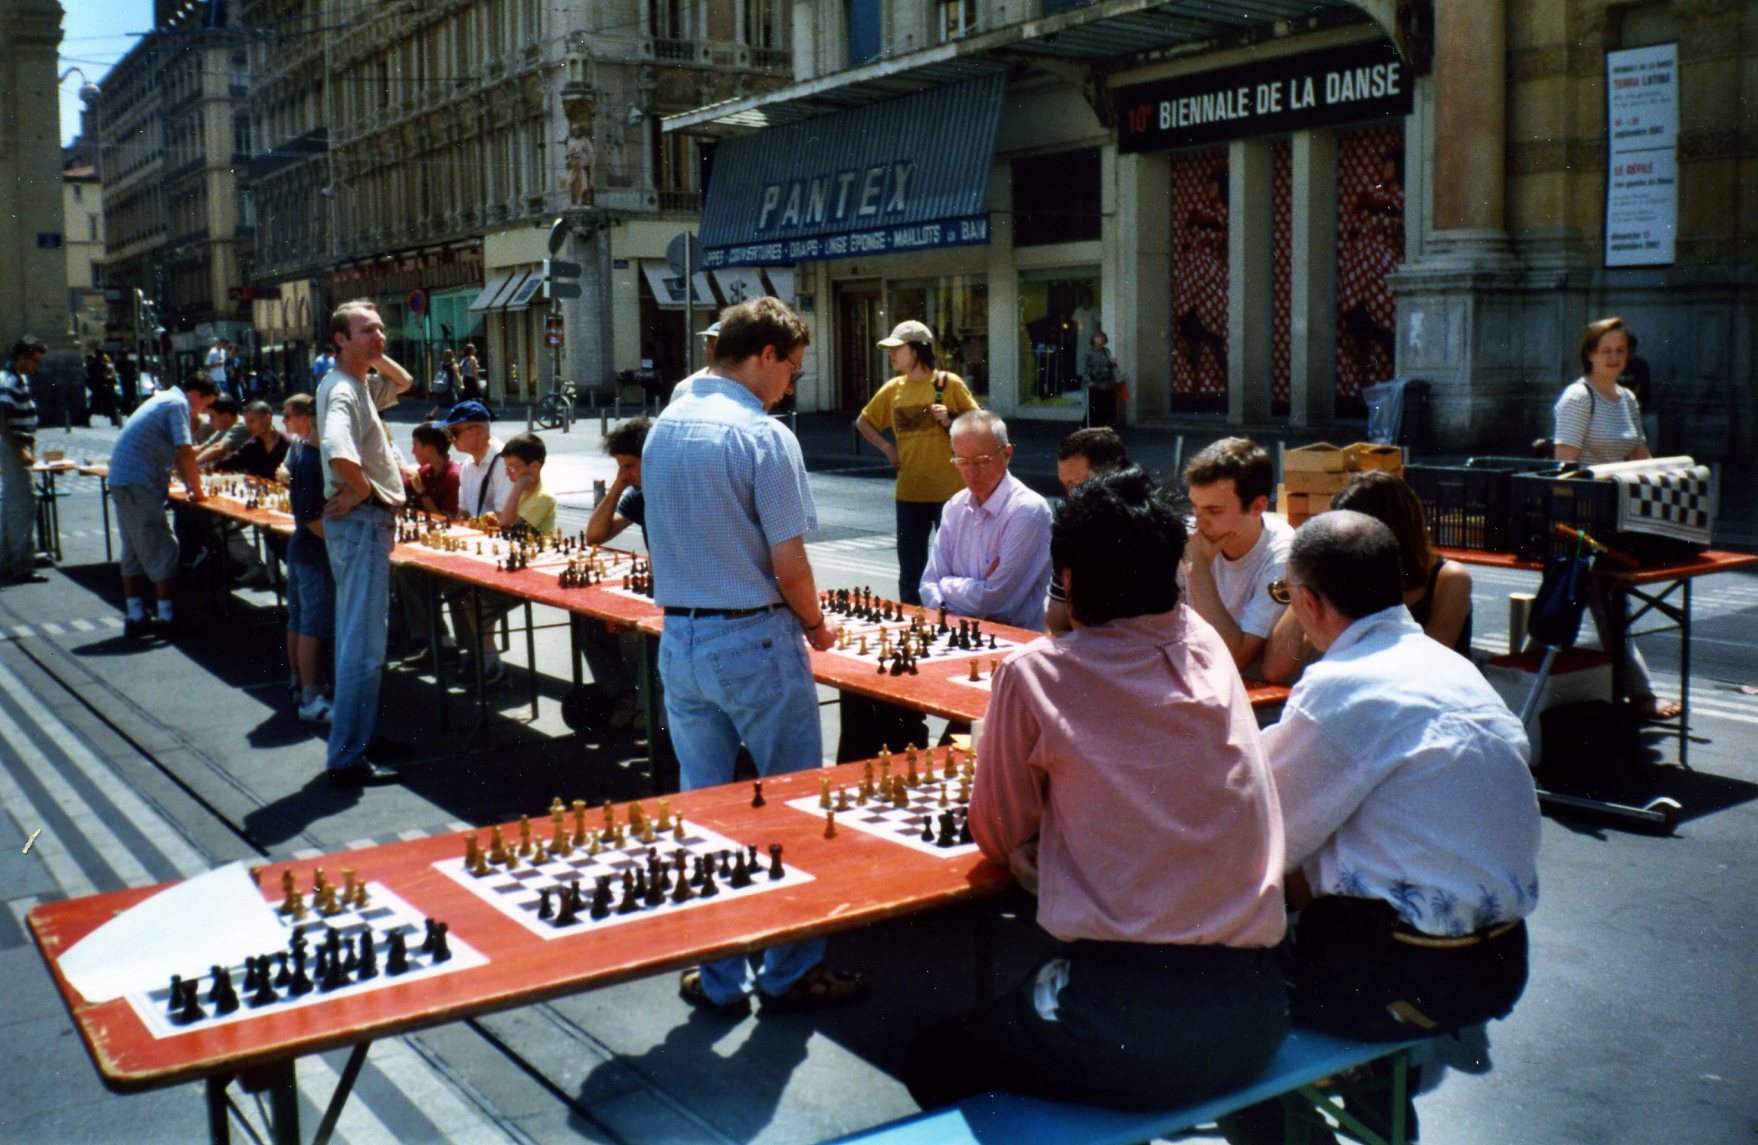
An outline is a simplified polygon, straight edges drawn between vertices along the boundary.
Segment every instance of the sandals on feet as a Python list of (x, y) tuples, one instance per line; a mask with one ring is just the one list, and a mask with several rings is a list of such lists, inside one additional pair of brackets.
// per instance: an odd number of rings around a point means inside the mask
[(1639, 701), (1639, 709), (1642, 719), (1648, 722), (1664, 722), (1676, 719), (1682, 714), (1683, 707), (1681, 701), (1652, 696), (1643, 701)]
[(733, 1001), (717, 1002), (708, 995), (703, 985), (700, 968), (685, 970), (680, 976), (678, 992), (680, 998), (692, 1006), (720, 1017), (743, 1017), (750, 1012), (750, 999), (743, 995)]
[(798, 979), (785, 991), (778, 995), (760, 994), (760, 1006), (763, 1013), (779, 1013), (836, 1006), (864, 998), (870, 993), (870, 985), (861, 973), (831, 967), (826, 963), (820, 963)]

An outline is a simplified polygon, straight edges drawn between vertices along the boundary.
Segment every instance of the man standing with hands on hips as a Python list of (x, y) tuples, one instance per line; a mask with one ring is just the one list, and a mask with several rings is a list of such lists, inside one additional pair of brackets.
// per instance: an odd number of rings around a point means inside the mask
[[(659, 658), (667, 713), (685, 791), (730, 782), (741, 740), (763, 776), (818, 767), (823, 758), (817, 698), (805, 644), (824, 651), (833, 645), (838, 627), (822, 612), (804, 539), (817, 520), (798, 441), (767, 412), (799, 375), (809, 335), (805, 323), (782, 303), (765, 296), (724, 311), (712, 369), (662, 412), (647, 436), (640, 465), (647, 497), (645, 526), (654, 570), (654, 599), (666, 613)], [(764, 954), (754, 989), (765, 1011), (829, 1005), (862, 997), (868, 988), (861, 977), (826, 966), (822, 938), (770, 948)], [(684, 972), (679, 993), (689, 1004), (724, 1017), (742, 1016), (750, 1009), (750, 970), (743, 956), (734, 956)]]
[[(404, 500), (401, 460), (377, 408), (408, 389), (414, 380), (407, 370), (385, 354), (386, 340), (382, 318), (370, 300), (345, 302), (332, 314), (331, 334), (337, 353), (336, 367), (327, 375), (316, 394), (319, 443), (325, 478), (324, 532), (332, 572), (337, 585), (334, 658), (335, 693), (326, 767), (331, 782), (346, 786), (379, 785), (401, 779), (399, 771), (368, 759), (367, 749), (374, 733), (386, 647), (391, 549), (394, 544), (396, 515)], [(369, 374), (376, 369), (381, 377), (369, 384)]]

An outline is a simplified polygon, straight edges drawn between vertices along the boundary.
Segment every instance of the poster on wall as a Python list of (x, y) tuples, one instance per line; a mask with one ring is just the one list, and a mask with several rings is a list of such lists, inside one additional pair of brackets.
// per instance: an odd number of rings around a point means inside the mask
[(1174, 156), (1171, 174), (1172, 240), (1172, 408), (1189, 412), (1216, 412), (1226, 409), (1229, 299), (1229, 170), (1227, 149), (1222, 147)]
[(1608, 155), (1604, 260), (1606, 266), (1671, 265), (1675, 260), (1677, 190), (1678, 75), (1676, 43), (1606, 53)]
[(1395, 302), (1386, 281), (1403, 260), (1405, 241), (1405, 145), (1402, 125), (1351, 132), (1340, 137), (1338, 151), (1338, 186), (1336, 415), (1357, 418), (1367, 414), (1362, 389), (1393, 376), (1395, 365)]

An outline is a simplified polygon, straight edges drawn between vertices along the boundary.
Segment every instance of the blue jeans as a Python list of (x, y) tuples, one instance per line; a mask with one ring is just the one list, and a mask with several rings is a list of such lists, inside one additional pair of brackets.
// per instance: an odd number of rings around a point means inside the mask
[(928, 561), (931, 533), (940, 522), (943, 504), (936, 502), (915, 502), (897, 501), (896, 506), (896, 526), (900, 584), (899, 599), (903, 604), (921, 605), (920, 583)]
[(37, 509), (34, 476), (11, 448), (0, 443), (0, 579), (11, 579), (33, 573), (36, 550)]
[[(809, 769), (822, 765), (822, 743), (817, 698), (799, 622), (788, 608), (780, 606), (771, 611), (743, 618), (667, 616), (660, 644), (660, 670), (666, 709), (684, 791), (731, 782), (741, 740), (750, 751), (762, 776)], [(780, 994), (823, 959), (824, 939), (772, 947), (764, 953), (755, 985), (765, 994)], [(703, 990), (717, 1003), (733, 1002), (750, 988), (750, 968), (742, 955), (702, 965)]]
[(354, 764), (366, 757), (366, 748), (374, 733), (386, 651), (389, 599), (389, 557), (394, 544), (395, 516), (393, 510), (368, 502), (339, 517), (325, 519), (325, 533), (331, 570), (336, 583), (334, 662), (335, 692), (326, 766), (335, 770)]

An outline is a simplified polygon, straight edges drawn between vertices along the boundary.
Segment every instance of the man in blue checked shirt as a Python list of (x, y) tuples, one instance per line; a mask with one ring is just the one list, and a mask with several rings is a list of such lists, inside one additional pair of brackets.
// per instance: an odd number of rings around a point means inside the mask
[[(641, 454), (647, 535), (654, 573), (655, 599), (666, 615), (659, 656), (666, 708), (684, 790), (730, 782), (741, 741), (764, 776), (821, 766), (822, 748), (818, 706), (805, 643), (823, 651), (833, 645), (838, 629), (821, 611), (804, 537), (817, 521), (798, 441), (766, 411), (783, 397), (800, 373), (809, 334), (804, 322), (777, 299), (764, 297), (725, 310), (713, 363), (654, 423)], [(868, 986), (860, 976), (824, 964), (824, 940), (818, 939), (766, 950), (754, 986), (763, 1010), (770, 1012), (836, 1004), (865, 996)], [(724, 1017), (750, 1012), (750, 967), (741, 955), (684, 972), (679, 995), (693, 1005)]]

